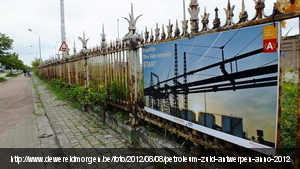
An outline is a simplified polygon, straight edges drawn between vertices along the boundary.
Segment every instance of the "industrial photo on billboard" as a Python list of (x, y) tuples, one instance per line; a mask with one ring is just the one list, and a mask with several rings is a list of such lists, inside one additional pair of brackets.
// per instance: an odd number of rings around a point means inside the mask
[(277, 29), (278, 25), (269, 24), (239, 29), (182, 39), (143, 47), (142, 51), (143, 59), (144, 90), (145, 108), (148, 112), (153, 113), (164, 118), (172, 117), (175, 122), (180, 121), (180, 119), (186, 123), (180, 123), (200, 131), (243, 146), (248, 144), (254, 148), (275, 147), (276, 139), (276, 133), (278, 94), (278, 66)]

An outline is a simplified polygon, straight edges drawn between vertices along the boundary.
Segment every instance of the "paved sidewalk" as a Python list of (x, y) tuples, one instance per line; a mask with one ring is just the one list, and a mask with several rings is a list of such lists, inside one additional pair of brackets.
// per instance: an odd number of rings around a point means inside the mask
[[(58, 100), (46, 87), (43, 81), (32, 75), (33, 83), (33, 87), (37, 92), (35, 95), (39, 97), (42, 104), (37, 104), (41, 106), (36, 106), (36, 114), (46, 114), (54, 130), (54, 137), (57, 137), (59, 144), (63, 149), (65, 156), (92, 157), (110, 157), (114, 155), (118, 156), (122, 155), (124, 156), (133, 155), (137, 152), (133, 152), (128, 149), (129, 143), (121, 137), (121, 135), (109, 128), (90, 114), (71, 107), (69, 104), (64, 101)], [(154, 167), (149, 163), (108, 163), (104, 162), (102, 163), (95, 163), (91, 164), (83, 163), (69, 163), (71, 168), (143, 168), (150, 169)], [(45, 131), (46, 135), (52, 131)]]

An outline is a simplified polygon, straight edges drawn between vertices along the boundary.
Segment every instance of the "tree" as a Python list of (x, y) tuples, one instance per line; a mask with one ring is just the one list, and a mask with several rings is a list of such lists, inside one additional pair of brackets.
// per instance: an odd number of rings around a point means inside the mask
[(18, 54), (14, 53), (10, 54), (7, 54), (4, 56), (0, 58), (0, 63), (2, 63), (2, 65), (6, 66), (6, 69), (15, 69), (20, 70), (25, 69), (25, 64), (24, 66), (23, 61), (18, 59)]
[(33, 69), (37, 69), (40, 64), (41, 66), (41, 61), (38, 59), (34, 59), (36, 60), (32, 61), (31, 66), (32, 64)]
[(12, 49), (13, 39), (11, 39), (7, 36), (4, 34), (0, 33), (0, 58), (8, 54), (6, 51)]
[(34, 74), (39, 75), (38, 67), (42, 64), (41, 60), (39, 59), (34, 59), (36, 60), (32, 61), (31, 66), (32, 64), (32, 68), (34, 72)]
[(9, 37), (2, 33), (0, 33), (0, 63), (8, 69), (19, 69), (17, 70), (25, 69), (25, 64), (24, 66), (23, 61), (19, 60), (18, 55), (19, 54), (14, 53), (10, 53), (6, 51), (13, 49), (13, 39), (10, 39)]

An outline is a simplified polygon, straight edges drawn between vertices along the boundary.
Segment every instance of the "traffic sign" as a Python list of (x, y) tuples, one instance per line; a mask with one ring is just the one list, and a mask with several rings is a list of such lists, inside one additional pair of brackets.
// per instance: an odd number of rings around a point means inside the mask
[(68, 51), (69, 49), (66, 43), (67, 42), (62, 42), (61, 47), (60, 45), (59, 51)]

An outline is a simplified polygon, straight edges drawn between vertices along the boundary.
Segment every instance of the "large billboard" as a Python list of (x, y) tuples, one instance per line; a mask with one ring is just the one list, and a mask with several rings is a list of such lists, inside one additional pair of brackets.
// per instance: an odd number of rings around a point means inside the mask
[(248, 148), (270, 148), (275, 147), (276, 139), (276, 133), (278, 93), (278, 72), (277, 25), (270, 24), (233, 30), (229, 31), (193, 37), (147, 46), (142, 48), (143, 61), (145, 110), (156, 115), (199, 131)]

